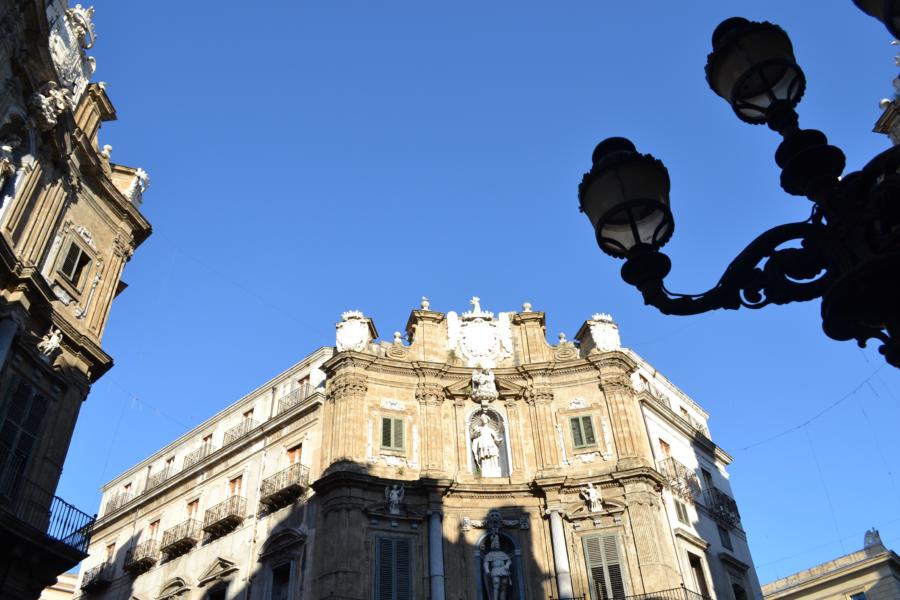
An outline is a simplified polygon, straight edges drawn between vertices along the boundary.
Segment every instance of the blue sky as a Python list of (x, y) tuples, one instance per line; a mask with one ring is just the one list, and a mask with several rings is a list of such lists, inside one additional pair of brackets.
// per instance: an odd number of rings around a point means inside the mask
[[(845, 0), (674, 2), (471, 2), (353, 1), (248, 3), (95, 0), (97, 80), (106, 81), (120, 120), (103, 126), (100, 143), (113, 145), (113, 161), (145, 168), (153, 179), (143, 207), (155, 230), (124, 271), (129, 288), (113, 306), (104, 344), (117, 366), (94, 386), (79, 419), (58, 495), (94, 513), (102, 484), (321, 345), (331, 344), (340, 311), (357, 307), (373, 317), (383, 339), (400, 329), (424, 293), (437, 311), (461, 310), (476, 293), (487, 310), (515, 310), (526, 300), (547, 313), (548, 337), (573, 333), (593, 311), (613, 313), (624, 341), (709, 410), (714, 439), (734, 456), (732, 482), (762, 582), (861, 547), (864, 530), (878, 526), (886, 543), (900, 548), (896, 430), (900, 409), (900, 371), (885, 366), (876, 351), (830, 340), (821, 332), (818, 303), (682, 318), (661, 316), (618, 277), (621, 264), (598, 251), (588, 221), (577, 209), (576, 189), (596, 141), (621, 134), (664, 161), (670, 172), (676, 231), (666, 250), (675, 263), (667, 285), (678, 292), (698, 292), (711, 287), (731, 258), (759, 233), (775, 224), (807, 218), (809, 201), (782, 193), (773, 156), (779, 138), (767, 128), (743, 125), (705, 83), (703, 68), (715, 25), (734, 14), (777, 23), (788, 31), (809, 83), (800, 108), (801, 125), (822, 129), (847, 154), (848, 172), (888, 146), (887, 138), (870, 132), (896, 73), (888, 32)], [(754, 445), (806, 422), (834, 404), (815, 420), (767, 443)]]

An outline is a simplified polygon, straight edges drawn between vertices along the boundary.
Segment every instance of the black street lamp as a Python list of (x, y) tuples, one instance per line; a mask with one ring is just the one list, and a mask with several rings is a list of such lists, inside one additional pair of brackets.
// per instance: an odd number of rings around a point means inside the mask
[[(690, 315), (717, 309), (760, 308), (767, 305), (822, 298), (823, 329), (833, 340), (856, 340), (862, 347), (872, 338), (881, 341), (880, 351), (891, 365), (900, 367), (900, 145), (875, 156), (862, 170), (840, 177), (845, 165), (845, 155), (818, 130), (800, 129), (796, 109), (805, 89), (805, 79), (786, 33), (776, 25), (732, 18), (720, 23), (713, 35), (713, 48), (705, 68), (711, 90), (726, 100), (740, 119), (751, 124), (766, 124), (784, 138), (774, 154), (781, 171), (781, 186), (789, 194), (806, 197), (813, 202), (811, 217), (805, 221), (776, 226), (755, 239), (734, 259), (713, 289), (697, 296), (670, 293), (662, 282), (672, 266), (669, 258), (660, 251), (673, 233), (674, 223), (669, 200), (670, 177), (662, 162), (648, 154), (640, 154), (629, 140), (617, 136), (602, 141), (593, 152), (591, 170), (585, 174), (578, 190), (581, 211), (586, 213), (594, 228), (600, 249), (613, 257), (626, 259), (621, 271), (624, 280), (641, 290), (645, 303), (656, 307), (665, 314)], [(879, 4), (890, 15), (894, 0), (874, 0), (868, 4)]]

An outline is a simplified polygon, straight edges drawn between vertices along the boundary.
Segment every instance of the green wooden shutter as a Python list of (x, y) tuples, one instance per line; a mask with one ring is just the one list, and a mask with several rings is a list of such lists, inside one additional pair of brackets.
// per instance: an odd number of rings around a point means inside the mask
[(581, 418), (582, 423), (582, 427), (584, 434), (585, 445), (594, 445), (596, 442), (594, 431), (592, 423), (592, 419), (589, 415)]
[(381, 447), (388, 448), (392, 447), (392, 420), (386, 417), (382, 417), (381, 440)]
[(574, 417), (570, 419), (570, 424), (572, 432), (573, 440), (573, 446), (576, 448), (582, 447), (584, 444), (579, 418)]
[(404, 423), (402, 419), (393, 419), (393, 443), (391, 447), (398, 450), (402, 450), (404, 447)]
[(394, 600), (412, 600), (411, 577), (410, 540), (394, 540), (395, 546), (396, 567), (395, 572), (396, 592)]
[(586, 536), (582, 539), (587, 570), (590, 575), (592, 600), (616, 600), (626, 597), (623, 571), (619, 555), (617, 535), (613, 534), (598, 535)]
[(377, 538), (376, 557), (376, 600), (394, 600), (393, 594), (394, 582), (393, 577), (394, 563), (393, 540), (386, 538)]

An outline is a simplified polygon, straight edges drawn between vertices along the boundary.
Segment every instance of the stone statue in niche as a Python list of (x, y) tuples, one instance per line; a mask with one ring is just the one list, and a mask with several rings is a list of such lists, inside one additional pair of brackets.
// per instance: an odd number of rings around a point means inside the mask
[(592, 512), (600, 512), (602, 509), (602, 499), (599, 488), (589, 482), (581, 490), (580, 495), (585, 501), (591, 513)]
[(473, 373), (472, 378), (472, 399), (479, 402), (483, 405), (487, 402), (493, 401), (499, 397), (495, 381), (495, 377), (490, 369), (484, 369), (479, 366)]
[(21, 139), (16, 136), (10, 136), (8, 139), (0, 141), (0, 191), (4, 188), (6, 182), (9, 178), (14, 176), (16, 172), (16, 160), (14, 154), (15, 149), (21, 144)]
[(491, 600), (508, 600), (508, 594), (511, 587), (511, 572), (512, 560), (509, 554), (501, 549), (500, 533), (496, 530), (492, 530), (489, 537), (490, 541), (489, 550), (485, 555), (483, 561), (483, 569), (485, 573), (488, 595)]
[(405, 496), (405, 490), (403, 484), (393, 484), (393, 485), (385, 487), (385, 498), (387, 505), (389, 514), (394, 515), (399, 515), (401, 505)]
[(477, 422), (473, 423), (470, 434), (473, 455), (482, 477), (502, 477), (500, 462), (500, 445), (502, 441), (501, 431), (486, 412), (482, 412)]

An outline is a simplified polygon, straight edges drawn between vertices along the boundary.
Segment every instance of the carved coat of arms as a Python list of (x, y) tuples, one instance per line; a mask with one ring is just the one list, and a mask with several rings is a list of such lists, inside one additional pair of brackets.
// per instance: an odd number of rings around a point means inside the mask
[(369, 325), (368, 321), (360, 311), (347, 311), (342, 314), (342, 321), (336, 325), (336, 347), (339, 352), (349, 350), (360, 352), (364, 350), (371, 340)]
[(447, 312), (448, 330), (448, 349), (456, 352), (465, 359), (469, 367), (482, 367), (488, 369), (495, 367), (497, 362), (510, 356), (512, 352), (511, 328), (508, 313), (500, 313), (496, 320), (493, 313), (481, 310), (479, 297), (472, 297), (473, 310), (465, 312), (459, 317), (454, 311)]

